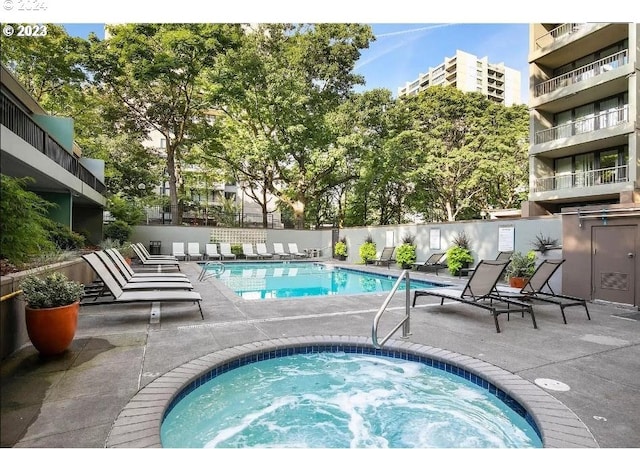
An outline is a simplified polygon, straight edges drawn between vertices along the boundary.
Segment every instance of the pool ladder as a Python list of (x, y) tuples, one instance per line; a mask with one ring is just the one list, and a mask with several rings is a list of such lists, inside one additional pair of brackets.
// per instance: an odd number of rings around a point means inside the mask
[[(410, 334), (410, 279), (408, 270), (403, 270), (380, 308), (374, 318), (372, 329), (372, 341), (375, 348), (380, 349), (392, 335), (396, 333), (402, 326), (403, 329), (402, 338), (408, 338)], [(405, 284), (405, 294), (406, 298), (405, 315), (403, 319), (383, 338), (379, 342), (378, 337), (378, 327), (380, 319), (386, 310), (390, 302), (404, 278)]]
[[(225, 271), (225, 267), (223, 263), (214, 261), (208, 261), (203, 264), (202, 269), (198, 278), (198, 281), (203, 281), (211, 277), (216, 277), (220, 275)], [(209, 267), (216, 267), (210, 270)]]

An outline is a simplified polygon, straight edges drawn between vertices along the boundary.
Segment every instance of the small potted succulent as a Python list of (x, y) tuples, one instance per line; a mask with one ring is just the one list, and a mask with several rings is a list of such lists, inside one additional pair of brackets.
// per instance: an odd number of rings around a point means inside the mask
[(334, 251), (335, 257), (342, 261), (346, 260), (347, 254), (347, 246), (346, 239), (347, 238), (343, 237), (335, 244)]
[(68, 348), (75, 335), (78, 320), (79, 304), (84, 292), (83, 284), (69, 280), (63, 273), (55, 272), (42, 278), (31, 274), (22, 281), (21, 286), (23, 297), (26, 303), (25, 310), (25, 318), (28, 335), (35, 348), (44, 356), (60, 354)]

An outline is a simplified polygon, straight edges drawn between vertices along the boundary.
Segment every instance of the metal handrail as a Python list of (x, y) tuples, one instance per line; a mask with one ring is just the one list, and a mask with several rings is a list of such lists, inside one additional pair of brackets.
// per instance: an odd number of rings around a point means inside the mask
[[(380, 349), (393, 334), (402, 326), (403, 328), (403, 333), (402, 338), (407, 338), (410, 334), (410, 279), (408, 270), (403, 270), (379, 310), (376, 314), (372, 326), (372, 339), (373, 345), (376, 349)], [(379, 322), (388, 305), (402, 282), (403, 278), (405, 279), (405, 287), (406, 299), (405, 316), (379, 343), (378, 339), (378, 328)]]
[[(203, 281), (211, 277), (215, 277), (221, 275), (226, 269), (224, 264), (220, 262), (214, 261), (206, 261), (203, 265), (201, 272), (198, 278), (198, 281)], [(216, 266), (219, 268), (215, 270), (207, 270), (211, 266)]]

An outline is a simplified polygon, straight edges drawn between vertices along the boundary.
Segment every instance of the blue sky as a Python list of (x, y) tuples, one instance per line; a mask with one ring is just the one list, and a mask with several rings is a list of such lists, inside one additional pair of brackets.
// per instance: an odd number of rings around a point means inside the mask
[[(502, 63), (521, 72), (521, 100), (526, 104), (528, 97), (528, 24), (494, 23), (444, 23), (436, 24), (414, 23), (380, 23), (372, 25), (376, 40), (364, 51), (356, 66), (356, 72), (365, 76), (366, 85), (357, 89), (361, 90), (377, 88), (388, 88), (395, 96), (399, 87), (417, 78), (419, 74), (442, 63), (444, 58), (453, 56), (458, 49), (475, 55), (481, 58), (487, 56), (491, 63)], [(104, 37), (103, 24), (65, 24), (67, 31), (72, 35), (86, 37), (91, 32), (95, 32), (100, 38)]]

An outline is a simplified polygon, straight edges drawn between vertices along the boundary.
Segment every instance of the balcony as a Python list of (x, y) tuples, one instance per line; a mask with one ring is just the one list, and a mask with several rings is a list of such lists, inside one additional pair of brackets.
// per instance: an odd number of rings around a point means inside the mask
[(534, 140), (535, 144), (540, 144), (563, 138), (566, 138), (602, 129), (610, 128), (623, 123), (627, 123), (629, 119), (628, 114), (628, 105), (619, 108), (602, 112), (595, 116), (578, 120), (536, 132)]
[(624, 50), (615, 54), (599, 60), (562, 75), (558, 76), (536, 85), (534, 89), (534, 93), (535, 97), (547, 94), (579, 82), (602, 74), (622, 66), (628, 64), (628, 50)]
[(585, 23), (564, 23), (538, 38), (535, 42), (537, 48), (541, 49), (549, 46), (553, 44), (558, 39), (565, 37), (578, 31), (583, 28), (588, 24)]
[(619, 166), (588, 171), (584, 171), (536, 179), (533, 186), (532, 192), (543, 192), (563, 190), (619, 183), (623, 183), (628, 181), (628, 165)]
[(71, 154), (67, 151), (43, 129), (38, 125), (3, 93), (0, 96), (1, 111), (0, 116), (0, 123), (23, 140), (52, 160), (67, 171), (99, 193), (103, 195), (106, 191), (106, 186), (99, 180)]

